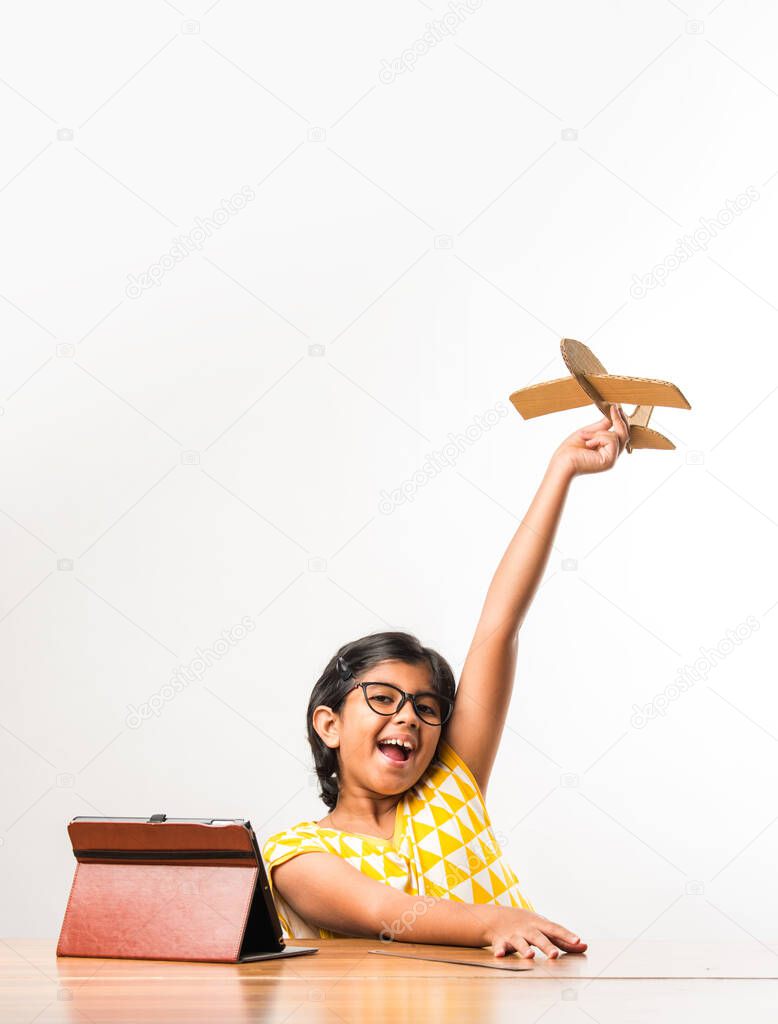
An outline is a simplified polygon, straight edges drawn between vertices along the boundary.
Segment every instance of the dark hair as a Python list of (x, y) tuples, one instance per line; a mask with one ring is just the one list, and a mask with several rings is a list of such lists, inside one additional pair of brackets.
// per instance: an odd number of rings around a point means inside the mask
[(313, 688), (307, 710), (307, 733), (319, 782), (321, 798), (331, 812), (336, 806), (339, 792), (338, 753), (326, 745), (313, 727), (313, 712), (318, 705), (325, 705), (337, 711), (355, 683), (353, 677), (383, 660), (396, 660), (411, 664), (426, 664), (430, 670), (432, 690), (454, 700), (456, 687), (452, 669), (448, 663), (437, 651), (423, 646), (415, 636), (404, 632), (392, 631), (371, 634), (343, 645), (333, 656)]

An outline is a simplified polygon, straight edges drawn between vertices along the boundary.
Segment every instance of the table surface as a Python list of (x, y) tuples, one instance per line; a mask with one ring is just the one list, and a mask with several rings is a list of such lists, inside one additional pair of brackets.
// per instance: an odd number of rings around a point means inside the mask
[(369, 939), (290, 941), (287, 946), (317, 945), (316, 954), (238, 965), (159, 961), (56, 957), (54, 939), (0, 939), (0, 1020), (5, 1024), (76, 1024), (137, 1024), (148, 1021), (289, 1022), (394, 1022), (410, 1019), (487, 1022), (514, 1021), (519, 1003), (526, 1021), (594, 1020), (596, 1024), (634, 1020), (687, 1021), (689, 1011), (705, 1012), (705, 1024), (739, 1017), (755, 1023), (778, 1021), (778, 944), (669, 942), (654, 940), (592, 941), (586, 954), (547, 959), (538, 951), (528, 970), (506, 970), (395, 955), (410, 951), (428, 956), (449, 955), (494, 965), (492, 951), (395, 943), (385, 945)]

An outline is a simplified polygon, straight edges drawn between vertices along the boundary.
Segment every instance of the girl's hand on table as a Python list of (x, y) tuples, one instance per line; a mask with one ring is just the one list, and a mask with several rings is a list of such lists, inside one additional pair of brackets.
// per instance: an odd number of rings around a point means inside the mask
[(583, 953), (587, 947), (587, 943), (580, 941), (580, 937), (571, 932), (565, 927), (529, 910), (498, 906), (488, 908), (493, 912), (487, 932), (488, 943), (492, 946), (495, 957), (501, 957), (515, 952), (524, 957), (533, 957), (535, 952), (531, 947), (535, 946), (546, 954), (548, 958), (557, 958), (560, 952)]
[(600, 472), (612, 468), (625, 446), (629, 438), (629, 427), (620, 406), (610, 405), (611, 418), (604, 417), (600, 420), (576, 431), (565, 440), (554, 453), (551, 461), (563, 465), (574, 475)]

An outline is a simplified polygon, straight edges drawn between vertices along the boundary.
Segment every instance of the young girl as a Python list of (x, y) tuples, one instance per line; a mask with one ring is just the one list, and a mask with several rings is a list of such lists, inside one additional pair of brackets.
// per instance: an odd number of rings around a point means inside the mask
[(340, 647), (315, 685), (309, 702), (307, 725), (322, 797), (330, 812), (320, 821), (304, 821), (267, 839), (262, 851), (286, 938), (376, 937), (386, 940), (492, 948), (495, 957), (515, 953), (531, 958), (535, 946), (549, 957), (585, 951), (588, 945), (566, 927), (542, 917), (522, 893), (494, 835), (484, 798), (507, 715), (516, 667), (518, 634), (544, 570), (571, 480), (577, 475), (611, 469), (628, 440), (629, 428), (620, 407), (611, 406), (610, 415), (572, 434), (555, 450), (537, 493), (495, 573), (456, 690), (451, 666), (436, 652), (404, 632), (372, 634)]

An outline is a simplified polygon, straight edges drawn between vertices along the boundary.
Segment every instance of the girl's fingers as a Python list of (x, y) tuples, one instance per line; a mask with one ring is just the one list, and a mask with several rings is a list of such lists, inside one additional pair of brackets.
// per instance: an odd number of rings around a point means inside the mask
[(502, 939), (497, 942), (494, 947), (494, 955), (500, 957), (506, 956), (515, 952), (524, 957), (534, 957), (534, 951), (526, 940), (519, 933), (515, 933), (510, 940)]
[(614, 436), (612, 433), (602, 432), (598, 432), (596, 435), (586, 440), (585, 445), (588, 446), (601, 446), (609, 443), (614, 440)]
[(533, 944), (539, 948), (550, 958), (555, 958), (559, 956), (559, 951), (542, 932), (538, 930), (534, 934), (532, 938)]
[(583, 949), (587, 948), (587, 944), (579, 939), (575, 940), (570, 939), (560, 936), (553, 935), (552, 937), (555, 944), (561, 949), (565, 951), (572, 951), (579, 952)]
[(611, 403), (609, 407), (610, 411), (610, 417), (604, 417), (598, 422), (579, 429), (578, 433), (579, 441), (583, 441), (585, 447), (590, 450), (597, 450), (615, 442), (616, 454), (619, 455), (625, 448), (629, 439), (629, 426), (626, 420), (626, 416), (618, 405)]
[(615, 412), (614, 423), (615, 429), (620, 439), (620, 452), (625, 447), (629, 437), (629, 425), (623, 412), (620, 406), (614, 406)]
[(549, 921), (548, 925), (544, 926), (544, 932), (556, 940), (565, 940), (570, 944), (575, 945), (580, 943), (580, 937), (556, 922)]
[(588, 947), (587, 943), (582, 942), (572, 943), (562, 939), (556, 939), (555, 942), (563, 951), (570, 952), (584, 952)]

